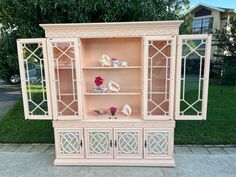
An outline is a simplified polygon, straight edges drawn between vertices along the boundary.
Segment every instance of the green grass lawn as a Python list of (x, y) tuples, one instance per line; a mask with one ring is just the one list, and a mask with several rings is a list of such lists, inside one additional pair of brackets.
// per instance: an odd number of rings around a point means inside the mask
[(52, 123), (52, 121), (48, 120), (25, 120), (24, 117), (23, 104), (21, 99), (4, 117), (0, 122), (0, 142), (9, 143), (53, 143), (54, 141)]
[[(175, 134), (175, 144), (236, 144), (236, 93), (233, 86), (228, 86), (210, 85), (209, 90), (208, 115), (206, 121), (177, 121), (176, 125)], [(24, 120), (23, 108), (22, 101), (19, 101), (12, 110), (8, 112), (5, 116), (0, 122), (0, 142), (11, 143), (50, 143), (54, 142), (53, 134), (53, 130), (51, 121)]]
[(195, 121), (176, 121), (175, 138), (175, 144), (236, 144), (236, 93), (233, 86), (210, 85), (209, 89), (208, 104), (207, 120)]

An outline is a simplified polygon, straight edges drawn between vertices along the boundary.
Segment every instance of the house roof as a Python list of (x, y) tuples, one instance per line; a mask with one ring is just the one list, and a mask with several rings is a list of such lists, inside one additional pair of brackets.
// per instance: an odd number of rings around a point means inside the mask
[(236, 13), (235, 9), (231, 8), (225, 8), (213, 6), (201, 3), (199, 3), (199, 4), (195, 6), (188, 10), (185, 14), (187, 14), (196, 10), (202, 7), (204, 7), (210, 9), (216, 10), (222, 12), (227, 12)]

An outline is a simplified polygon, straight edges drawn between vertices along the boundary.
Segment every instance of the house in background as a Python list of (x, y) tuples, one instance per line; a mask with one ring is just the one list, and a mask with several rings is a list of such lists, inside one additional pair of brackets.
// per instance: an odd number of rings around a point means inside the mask
[[(224, 29), (229, 29), (229, 25), (228, 24), (230, 17), (235, 16), (236, 18), (236, 12), (234, 9), (228, 8), (217, 7), (200, 3), (189, 10), (186, 14), (191, 14), (193, 18), (192, 26), (192, 30), (191, 30), (193, 34), (203, 34), (215, 32), (215, 29), (221, 29), (226, 28)], [(221, 51), (217, 51), (217, 47), (216, 46), (212, 46), (212, 51), (211, 60), (213, 61), (217, 61), (216, 57), (214, 57), (213, 53), (219, 52)]]

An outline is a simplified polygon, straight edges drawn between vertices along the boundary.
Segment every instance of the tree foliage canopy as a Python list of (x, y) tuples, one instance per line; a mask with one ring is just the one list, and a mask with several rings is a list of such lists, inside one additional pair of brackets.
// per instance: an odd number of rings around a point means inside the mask
[(218, 48), (217, 52), (214, 56), (218, 57), (221, 62), (221, 68), (223, 72), (222, 79), (223, 83), (228, 84), (236, 84), (236, 17), (232, 17), (229, 21), (228, 27), (224, 29), (218, 30), (213, 34), (216, 40), (215, 41), (214, 46), (215, 44)]
[(0, 53), (0, 78), (7, 78), (11, 73), (16, 71), (18, 67), (17, 64), (16, 39), (19, 38), (26, 38), (43, 37), (44, 35), (43, 31), (39, 26), (40, 23), (73, 23), (96, 22), (110, 22), (135, 21), (171, 20), (178, 19), (180, 14), (189, 4), (189, 0), (0, 0), (0, 23), (2, 23), (0, 45), (1, 50)]
[[(215, 39), (216, 37), (215, 44), (221, 51), (221, 52), (216, 54), (216, 56), (221, 58), (227, 56), (232, 56), (236, 57), (236, 18), (232, 17), (231, 19), (230, 17), (229, 23), (227, 29), (226, 28), (219, 30), (215, 30), (217, 31), (214, 34)], [(222, 52), (225, 51), (225, 53)]]

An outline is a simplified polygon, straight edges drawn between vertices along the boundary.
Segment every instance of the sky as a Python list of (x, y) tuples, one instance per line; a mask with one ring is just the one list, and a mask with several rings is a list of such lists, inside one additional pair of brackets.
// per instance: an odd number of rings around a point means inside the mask
[(191, 8), (196, 5), (200, 3), (206, 4), (219, 7), (230, 8), (234, 8), (236, 11), (236, 0), (190, 0), (190, 6)]

